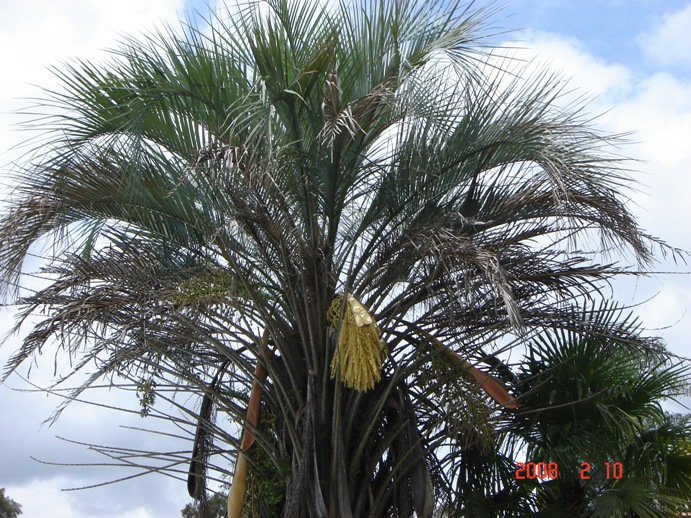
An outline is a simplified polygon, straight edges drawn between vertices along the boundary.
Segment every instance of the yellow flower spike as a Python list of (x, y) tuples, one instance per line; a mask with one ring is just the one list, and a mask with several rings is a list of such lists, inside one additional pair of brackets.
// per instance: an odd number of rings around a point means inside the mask
[[(360, 391), (366, 391), (372, 389), (381, 378), (381, 368), (386, 355), (386, 351), (380, 337), (380, 331), (373, 317), (366, 308), (351, 294), (347, 294), (345, 307), (342, 307), (343, 295), (337, 295), (332, 302), (327, 314), (331, 326), (338, 331), (337, 347), (331, 363), (331, 376), (333, 380), (338, 372), (341, 382), (348, 387)], [(342, 308), (343, 318), (340, 322)]]

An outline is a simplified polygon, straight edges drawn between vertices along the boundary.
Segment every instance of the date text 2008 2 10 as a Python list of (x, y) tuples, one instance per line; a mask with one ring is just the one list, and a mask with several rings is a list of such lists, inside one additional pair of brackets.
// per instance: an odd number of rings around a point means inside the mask
[[(540, 462), (536, 463), (532, 462), (517, 462), (515, 471), (517, 480), (536, 479), (554, 479), (559, 478), (559, 465), (555, 462)], [(624, 471), (622, 462), (611, 462), (607, 461), (602, 464), (602, 475), (607, 479), (619, 479), (623, 478)], [(585, 461), (580, 463), (580, 480), (587, 480), (591, 479), (591, 472), (594, 468), (590, 462)]]

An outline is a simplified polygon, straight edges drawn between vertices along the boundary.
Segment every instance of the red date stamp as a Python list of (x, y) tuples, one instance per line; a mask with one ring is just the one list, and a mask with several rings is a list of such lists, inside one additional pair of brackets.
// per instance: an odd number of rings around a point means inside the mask
[[(544, 480), (550, 480), (559, 478), (559, 465), (555, 462), (540, 462), (536, 463), (532, 462), (517, 462), (516, 467), (515, 476), (517, 480), (535, 479)], [(610, 462), (608, 461), (603, 463), (603, 474), (606, 479), (614, 479), (618, 480), (623, 478), (624, 473), (623, 464), (620, 462)], [(593, 467), (592, 463), (583, 461), (580, 464), (579, 476), (581, 480), (590, 480)]]

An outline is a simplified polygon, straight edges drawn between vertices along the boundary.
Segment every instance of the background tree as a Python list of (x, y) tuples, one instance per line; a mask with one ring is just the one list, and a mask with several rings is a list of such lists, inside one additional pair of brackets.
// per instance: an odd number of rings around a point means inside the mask
[[(545, 71), (534, 73), (492, 50), (484, 32), (483, 13), (472, 12), (461, 3), (396, 1), (345, 3), (325, 11), (317, 4), (270, 0), (263, 12), (253, 4), (213, 18), (209, 29), (192, 27), (127, 42), (106, 65), (75, 61), (56, 70), (64, 89), (48, 93), (41, 107), (52, 114), (39, 122), (47, 131), (39, 152), (29, 156), (18, 176), (10, 210), (0, 222), (0, 263), (4, 293), (14, 297), (23, 261), (34, 245), (51, 241), (45, 287), (18, 299), (21, 320), (43, 314), (9, 363), (6, 375), (53, 343), (76, 359), (74, 372), (60, 373), (62, 383), (88, 368), (94, 373), (72, 393), (73, 399), (101, 377), (128, 378), (139, 394), (143, 415), (152, 412), (157, 401), (167, 400), (196, 425), (188, 487), (192, 496), (206, 503), (206, 479), (231, 470), (228, 450), (236, 451), (251, 494), (282, 495), (270, 505), (285, 516), (431, 516), (435, 506), (464, 509), (460, 471), (468, 473), (473, 450), (497, 442), (496, 428), (517, 405), (510, 392), (514, 380), (497, 356), (548, 329), (586, 328), (591, 324), (575, 310), (599, 294), (603, 282), (621, 271), (602, 259), (602, 252), (629, 251), (642, 265), (651, 262), (654, 240), (641, 231), (623, 202), (628, 176), (612, 147), (618, 139), (595, 131), (579, 106), (563, 101), (564, 82)], [(184, 456), (169, 454), (166, 469), (178, 476)], [(191, 392), (200, 395), (201, 406), (191, 409), (179, 396)], [(216, 410), (243, 429), (215, 419)], [(618, 329), (602, 328), (605, 337)]]
[(205, 516), (199, 505), (191, 504), (187, 504), (181, 512), (182, 518), (224, 518), (227, 516), (226, 511), (226, 505), (227, 495), (219, 493), (215, 493), (209, 500)]
[[(691, 495), (691, 429), (686, 421), (673, 419), (663, 411), (660, 403), (688, 392), (691, 375), (688, 366), (670, 356), (662, 347), (643, 347), (635, 343), (645, 339), (636, 320), (615, 307), (605, 306), (587, 312), (592, 325), (589, 331), (547, 331), (532, 341), (517, 384), (523, 405), (514, 417), (509, 433), (520, 437), (527, 459), (534, 462), (558, 463), (558, 478), (535, 485), (540, 516), (565, 516), (649, 517), (677, 515), (687, 504)], [(619, 329), (604, 340), (597, 330), (603, 327)]]
[(16, 518), (22, 513), (21, 508), (22, 506), (10, 498), (5, 495), (5, 488), (0, 488), (0, 518)]

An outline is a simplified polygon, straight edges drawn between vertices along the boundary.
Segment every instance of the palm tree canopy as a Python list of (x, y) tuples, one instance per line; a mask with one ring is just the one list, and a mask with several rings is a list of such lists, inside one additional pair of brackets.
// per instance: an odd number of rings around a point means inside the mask
[[(144, 383), (151, 378), (203, 394), (240, 423), (256, 360), (268, 370), (263, 409), (273, 420), (273, 429), (256, 429), (259, 447), (279, 474), (286, 462), (292, 467), (281, 504), (285, 516), (431, 515), (434, 497), (444, 499), (444, 471), (477, 428), (497, 414), (468, 374), (468, 359), (480, 360), (545, 327), (588, 326), (571, 307), (584, 297), (596, 297), (601, 282), (618, 271), (597, 254), (627, 249), (642, 265), (651, 261), (653, 240), (639, 229), (621, 192), (630, 183), (623, 162), (612, 150), (619, 138), (595, 131), (582, 107), (563, 101), (564, 82), (544, 70), (532, 75), (492, 46), (485, 35), (484, 12), (473, 12), (461, 2), (367, 1), (343, 2), (326, 11), (317, 3), (269, 0), (261, 10), (253, 3), (214, 15), (208, 28), (187, 27), (125, 42), (105, 65), (76, 60), (54, 70), (63, 85), (43, 99), (45, 138), (19, 171), (11, 209), (0, 222), (0, 286), (4, 295), (14, 297), (23, 263), (35, 244), (51, 242), (46, 286), (20, 300), (23, 316), (45, 312), (9, 363), (5, 376), (53, 340), (78, 359), (74, 373), (96, 364), (96, 370), (75, 395), (99, 378), (116, 374)], [(458, 413), (466, 412), (464, 438), (444, 436), (445, 423), (459, 423), (459, 416), (433, 398), (441, 379), (458, 388)], [(202, 404), (201, 419), (219, 439), (238, 447), (239, 439), (212, 420)], [(146, 412), (154, 384), (142, 388)], [(343, 340), (350, 313), (354, 339)], [(352, 381), (374, 365), (369, 381)]]

